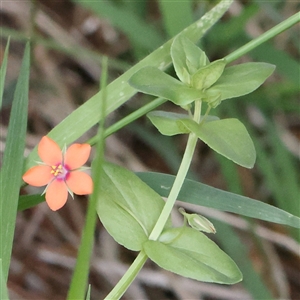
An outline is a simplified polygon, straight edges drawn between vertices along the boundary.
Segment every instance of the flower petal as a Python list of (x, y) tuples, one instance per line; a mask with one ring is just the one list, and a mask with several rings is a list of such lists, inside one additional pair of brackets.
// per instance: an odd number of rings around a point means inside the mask
[(51, 210), (55, 211), (59, 209), (64, 206), (67, 200), (68, 194), (67, 186), (63, 180), (53, 180), (49, 185), (46, 190), (46, 194), (45, 198), (48, 205)]
[(88, 159), (89, 155), (90, 155), (91, 147), (89, 144), (73, 144), (67, 149), (64, 160), (64, 165), (68, 166), (69, 169), (72, 170), (76, 169), (80, 167), (85, 164)]
[(69, 173), (69, 176), (66, 181), (67, 185), (72, 192), (79, 195), (91, 194), (93, 190), (93, 183), (91, 177), (87, 174), (83, 172), (79, 171), (74, 171)]
[(45, 135), (41, 140), (38, 146), (38, 153), (43, 162), (51, 166), (56, 165), (62, 162), (62, 152), (60, 148), (57, 143)]
[(41, 165), (40, 166), (36, 166), (31, 168), (23, 175), (22, 179), (27, 183), (33, 186), (39, 187), (48, 184), (53, 178), (53, 174), (51, 174), (51, 166)]

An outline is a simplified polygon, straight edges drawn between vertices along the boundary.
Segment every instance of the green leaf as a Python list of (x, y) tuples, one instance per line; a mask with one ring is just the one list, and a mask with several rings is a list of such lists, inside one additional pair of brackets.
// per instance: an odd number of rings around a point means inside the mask
[(0, 259), (2, 259), (3, 265), (3, 271), (5, 282), (7, 278), (10, 262), (15, 225), (21, 179), (23, 168), (23, 157), (25, 146), (25, 142), (27, 123), (28, 99), (29, 78), (30, 66), (30, 45), (28, 41), (26, 45), (21, 68), (15, 91), (10, 117), (8, 129), (8, 133), (6, 141), (6, 145), (3, 158), (3, 164), (0, 173), (0, 194), (1, 196), (0, 217), (2, 225), (1, 232)]
[(144, 93), (149, 94), (167, 99), (178, 105), (184, 106), (189, 104), (196, 100), (200, 99), (202, 95), (201, 91), (197, 90), (193, 88), (189, 87), (178, 80), (167, 74), (157, 68), (151, 67), (145, 67), (134, 74), (129, 80), (129, 84), (138, 90)]
[(169, 229), (163, 232), (158, 241), (149, 240), (143, 244), (143, 248), (148, 257), (161, 267), (169, 271), (173, 272), (182, 276), (198, 280), (199, 281), (220, 283), (225, 284), (231, 284), (236, 283), (242, 280), (242, 275), (238, 268), (232, 259), (225, 253), (213, 242), (202, 233), (187, 227)]
[(202, 100), (208, 104), (211, 108), (216, 108), (221, 102), (221, 93), (216, 92), (214, 93), (210, 93), (208, 97), (208, 95), (203, 99)]
[(175, 71), (179, 79), (184, 83), (189, 85), (191, 82), (190, 76), (191, 76), (200, 68), (204, 66), (209, 63), (208, 59), (204, 52), (198, 47), (189, 39), (182, 35), (178, 35), (174, 40), (171, 47), (171, 55)]
[(3, 300), (9, 300), (8, 295), (8, 293), (6, 283), (4, 279), (4, 275), (2, 265), (2, 260), (0, 257), (0, 299)]
[(8, 40), (3, 57), (2, 63), (0, 71), (0, 108), (1, 110), (3, 100), (4, 86), (6, 74), (7, 64), (8, 59), (8, 55), (9, 49), (10, 39), (8, 39)]
[[(189, 115), (162, 111), (153, 111), (149, 113), (148, 112), (147, 116), (151, 121), (154, 126), (159, 130), (161, 134), (165, 135), (170, 136), (178, 134), (190, 133), (190, 130), (179, 121), (184, 120), (190, 120), (190, 119)], [(205, 120), (206, 122), (218, 120), (219, 118), (215, 116), (206, 116)]]
[[(223, 211), (230, 212), (248, 217), (290, 226), (297, 228), (300, 228), (300, 218), (283, 210), (260, 201), (218, 189), (212, 187), (186, 178), (178, 197), (179, 200), (189, 203), (217, 209)], [(136, 173), (140, 178), (154, 190), (163, 197), (167, 197), (175, 179), (175, 176), (165, 174), (149, 172)]]
[(18, 211), (20, 211), (36, 206), (36, 205), (45, 201), (45, 197), (40, 194), (34, 194), (32, 195), (21, 195), (19, 198), (18, 207)]
[(226, 65), (226, 61), (224, 59), (220, 59), (213, 62), (201, 68), (193, 75), (192, 80), (192, 86), (197, 89), (203, 90), (208, 88), (216, 82), (220, 77), (221, 76)]
[[(164, 202), (161, 197), (143, 182), (133, 173), (122, 167), (107, 163), (103, 165), (103, 170), (100, 182), (101, 182), (100, 195), (97, 206), (97, 212), (100, 219), (104, 226), (114, 239), (120, 244), (131, 250), (142, 250), (142, 245), (148, 238), (159, 216), (164, 205)], [(170, 223), (168, 223), (167, 227), (170, 227)]]
[[(101, 90), (68, 116), (49, 133), (49, 137), (53, 139), (62, 147), (75, 141), (101, 120), (100, 108), (101, 104), (102, 91)], [(106, 115), (117, 109), (134, 95), (137, 91), (132, 87), (128, 83), (129, 78), (138, 70), (146, 66), (153, 66), (161, 69), (165, 69), (171, 64), (170, 49), (173, 39), (171, 39), (138, 63), (107, 86), (107, 104)], [(180, 33), (186, 36), (194, 42), (200, 39), (209, 28), (215, 24), (218, 20), (231, 5), (233, 1), (223, 0), (207, 13), (199, 20), (194, 23)], [(36, 146), (27, 159), (24, 169), (25, 171), (34, 165), (36, 160), (38, 160), (37, 149)]]
[(274, 43), (267, 42), (262, 44), (258, 47), (252, 50), (249, 54), (254, 59), (276, 64), (276, 72), (282, 76), (295, 84), (299, 87), (299, 73), (300, 65), (299, 60), (296, 56), (294, 57), (287, 51), (286, 51), (280, 47), (276, 47)]
[(87, 293), (85, 299), (86, 300), (90, 300), (91, 298), (91, 284), (89, 284), (88, 287)]
[(198, 124), (192, 120), (180, 120), (180, 122), (186, 126), (190, 131), (194, 133), (211, 148), (220, 154), (240, 165), (248, 168), (252, 168), (255, 162), (256, 156), (254, 145), (244, 125), (237, 119), (226, 119), (209, 122), (202, 124)]
[(216, 83), (207, 90), (207, 94), (208, 96), (212, 94), (221, 93), (221, 100), (237, 97), (250, 93), (255, 90), (272, 74), (275, 69), (275, 66), (267, 63), (255, 62), (250, 62), (229, 67), (225, 69), (222, 75)]
[(162, 111), (155, 111), (148, 113), (147, 116), (155, 127), (158, 129), (161, 134), (169, 136), (180, 134), (189, 133), (189, 130), (179, 122), (176, 122), (179, 120), (190, 119), (189, 115)]

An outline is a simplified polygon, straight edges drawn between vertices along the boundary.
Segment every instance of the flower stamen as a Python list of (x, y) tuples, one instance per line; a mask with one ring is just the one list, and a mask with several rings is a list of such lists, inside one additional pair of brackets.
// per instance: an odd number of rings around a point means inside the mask
[(51, 169), (51, 174), (52, 174), (56, 177), (63, 174), (63, 167), (60, 163), (58, 166), (51, 166), (52, 170)]

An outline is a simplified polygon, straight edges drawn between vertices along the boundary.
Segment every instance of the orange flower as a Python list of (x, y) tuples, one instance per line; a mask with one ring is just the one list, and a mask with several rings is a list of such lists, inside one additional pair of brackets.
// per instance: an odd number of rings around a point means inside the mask
[(79, 195), (91, 194), (93, 189), (93, 183), (91, 177), (78, 169), (85, 164), (90, 154), (91, 148), (90, 144), (72, 144), (67, 150), (62, 152), (58, 144), (45, 135), (41, 140), (38, 146), (38, 153), (43, 163), (28, 170), (22, 177), (25, 182), (33, 186), (41, 187), (40, 186), (48, 185), (43, 193), (46, 193), (46, 201), (51, 210), (56, 211), (66, 204), (68, 192), (73, 196), (73, 192)]

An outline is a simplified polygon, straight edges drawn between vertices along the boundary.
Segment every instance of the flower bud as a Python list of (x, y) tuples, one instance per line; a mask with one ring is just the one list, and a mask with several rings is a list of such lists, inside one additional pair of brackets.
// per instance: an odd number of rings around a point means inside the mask
[(210, 233), (216, 233), (216, 230), (213, 225), (209, 220), (204, 217), (197, 214), (192, 214), (186, 213), (184, 209), (183, 208), (179, 208), (179, 211), (184, 217), (188, 222), (190, 226), (194, 229), (205, 232)]

